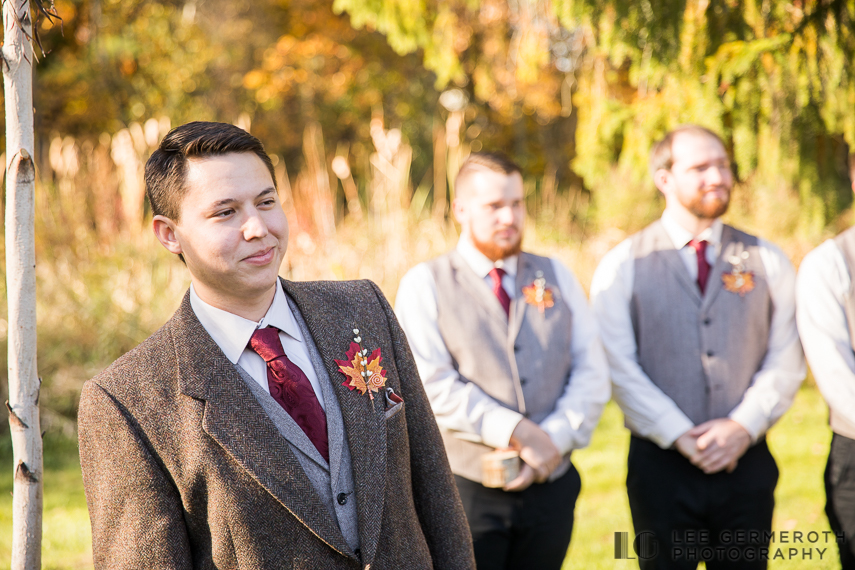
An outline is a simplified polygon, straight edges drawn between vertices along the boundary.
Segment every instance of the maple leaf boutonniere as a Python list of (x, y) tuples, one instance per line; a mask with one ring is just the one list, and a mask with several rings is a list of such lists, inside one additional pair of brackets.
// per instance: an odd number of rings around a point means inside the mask
[(728, 260), (732, 266), (731, 272), (722, 274), (722, 279), (725, 290), (738, 294), (742, 297), (753, 290), (755, 286), (754, 273), (746, 271), (744, 263), (749, 256), (748, 252), (743, 251), (740, 256), (733, 256)]
[(546, 308), (550, 308), (554, 306), (554, 298), (552, 290), (545, 287), (546, 281), (541, 271), (537, 271), (535, 279), (532, 284), (523, 287), (522, 290), (526, 303), (537, 306), (540, 313), (543, 314)]
[(381, 367), (382, 358), (380, 348), (375, 349), (369, 356), (368, 350), (362, 347), (358, 329), (353, 329), (354, 337), (346, 354), (347, 360), (335, 360), (340, 370), (347, 378), (342, 384), (352, 390), (357, 389), (362, 396), (367, 392), (371, 400), (374, 400), (372, 392), (376, 393), (386, 383), (386, 370)]

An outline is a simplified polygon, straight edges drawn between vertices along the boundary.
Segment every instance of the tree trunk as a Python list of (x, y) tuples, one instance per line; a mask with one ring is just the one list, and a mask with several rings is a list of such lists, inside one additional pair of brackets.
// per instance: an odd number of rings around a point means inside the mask
[(38, 404), (40, 383), (36, 367), (36, 320), (34, 230), (34, 145), (32, 91), (32, 65), (34, 54), (31, 42), (32, 26), (28, 1), (3, 0), (5, 43), (2, 48), (6, 115), (7, 196), (5, 237), (8, 310), (8, 352), (9, 398), (7, 402), (14, 454), (13, 528), (11, 570), (35, 570), (41, 568), (42, 502), (43, 457)]

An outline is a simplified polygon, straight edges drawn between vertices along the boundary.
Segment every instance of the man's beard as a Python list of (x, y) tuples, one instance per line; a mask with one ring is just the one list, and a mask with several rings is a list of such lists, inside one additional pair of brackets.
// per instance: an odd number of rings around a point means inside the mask
[(473, 243), (477, 249), (489, 259), (494, 262), (516, 254), (520, 253), (521, 247), (522, 233), (519, 231), (517, 240), (513, 244), (505, 245), (499, 245), (490, 241), (483, 242), (478, 240), (474, 235), (471, 236)]
[(703, 201), (704, 194), (702, 193), (684, 205), (691, 213), (700, 219), (715, 219), (723, 215), (728, 209), (730, 197), (730, 190), (728, 190), (726, 199), (717, 199), (714, 201)]

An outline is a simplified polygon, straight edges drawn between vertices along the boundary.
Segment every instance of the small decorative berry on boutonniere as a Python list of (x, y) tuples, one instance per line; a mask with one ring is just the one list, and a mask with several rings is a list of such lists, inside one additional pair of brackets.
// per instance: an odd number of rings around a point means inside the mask
[(340, 370), (347, 378), (342, 384), (352, 390), (357, 389), (362, 396), (367, 392), (372, 401), (374, 398), (372, 392), (375, 393), (386, 384), (386, 370), (379, 366), (382, 360), (380, 348), (375, 349), (369, 356), (368, 350), (361, 345), (361, 337), (358, 329), (353, 329), (354, 337), (346, 354), (347, 360), (335, 360)]
[(544, 313), (546, 308), (550, 308), (554, 306), (554, 298), (552, 290), (545, 287), (546, 281), (541, 271), (537, 271), (535, 280), (530, 285), (522, 287), (522, 290), (526, 303), (537, 306), (540, 313)]
[(730, 273), (722, 273), (722, 279), (724, 287), (727, 291), (738, 294), (742, 297), (753, 290), (755, 286), (754, 273), (745, 271), (744, 261), (749, 257), (749, 253), (744, 250), (740, 256), (731, 256), (728, 261), (732, 264), (732, 269)]

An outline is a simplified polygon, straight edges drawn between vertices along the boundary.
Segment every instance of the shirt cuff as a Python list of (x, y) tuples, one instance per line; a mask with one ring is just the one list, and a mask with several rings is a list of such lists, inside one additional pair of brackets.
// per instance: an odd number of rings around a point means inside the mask
[(750, 435), (752, 444), (756, 442), (760, 436), (764, 434), (767, 429), (768, 420), (766, 416), (762, 411), (755, 409), (743, 402), (734, 409), (729, 416), (730, 419), (740, 424)]
[(509, 447), (510, 438), (514, 430), (518, 424), (524, 417), (517, 412), (501, 406), (497, 407), (484, 414), (482, 421), (481, 437), (485, 445), (496, 448), (504, 448)]
[(558, 449), (562, 456), (572, 451), (574, 447), (574, 442), (573, 431), (570, 427), (568, 422), (563, 421), (560, 419), (552, 419), (541, 424), (540, 426), (550, 437), (553, 443)]
[(678, 438), (689, 430), (695, 426), (688, 417), (678, 409), (667, 414), (658, 420), (649, 438), (660, 447), (664, 449), (670, 448)]

